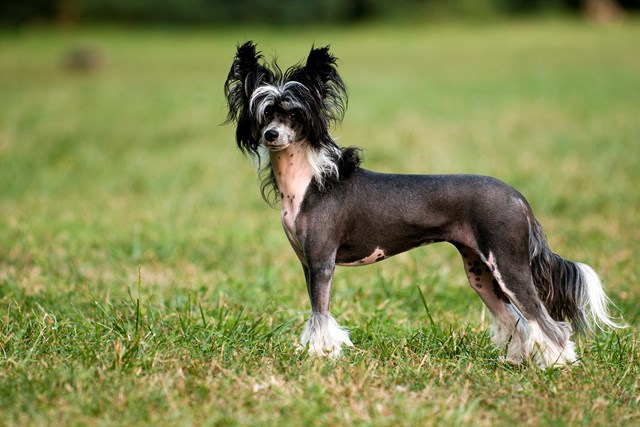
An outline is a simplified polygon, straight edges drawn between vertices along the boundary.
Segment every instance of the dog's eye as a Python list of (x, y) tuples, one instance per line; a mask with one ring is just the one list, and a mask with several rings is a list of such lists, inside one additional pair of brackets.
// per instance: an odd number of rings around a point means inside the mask
[(272, 106), (269, 106), (265, 108), (264, 113), (265, 117), (269, 118), (270, 117), (273, 115), (274, 110)]
[(289, 115), (289, 119), (294, 122), (297, 122), (299, 119), (299, 114), (297, 112), (293, 111), (292, 111), (287, 115)]

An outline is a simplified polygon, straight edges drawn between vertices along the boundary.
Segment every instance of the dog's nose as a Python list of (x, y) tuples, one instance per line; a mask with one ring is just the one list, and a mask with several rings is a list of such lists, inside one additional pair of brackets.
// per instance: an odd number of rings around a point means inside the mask
[(274, 141), (279, 137), (279, 133), (277, 131), (273, 130), (267, 130), (264, 135), (265, 139), (269, 142), (273, 142)]

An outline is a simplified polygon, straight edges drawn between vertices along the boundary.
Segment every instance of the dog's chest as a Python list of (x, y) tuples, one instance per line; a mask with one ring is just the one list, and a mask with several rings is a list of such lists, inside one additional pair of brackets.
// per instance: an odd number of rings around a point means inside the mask
[(290, 242), (296, 251), (301, 253), (301, 246), (297, 236), (295, 222), (300, 210), (301, 201), (305, 193), (293, 193), (285, 196), (282, 200), (281, 221), (286, 234)]
[(309, 163), (305, 152), (299, 147), (290, 147), (288, 148), (271, 154), (271, 164), (280, 194), (281, 202), (281, 221), (286, 234), (290, 242), (298, 256), (302, 256), (302, 249), (296, 231), (296, 219), (299, 213), (304, 196), (309, 185), (314, 176), (313, 170)]

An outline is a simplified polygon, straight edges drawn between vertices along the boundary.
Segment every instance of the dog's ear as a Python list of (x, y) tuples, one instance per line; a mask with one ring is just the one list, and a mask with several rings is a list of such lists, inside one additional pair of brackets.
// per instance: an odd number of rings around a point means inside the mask
[(271, 83), (273, 78), (272, 74), (265, 66), (260, 63), (262, 59), (261, 53), (256, 50), (256, 45), (251, 41), (249, 41), (237, 46), (237, 51), (232, 64), (224, 86), (224, 92), (229, 104), (229, 113), (227, 121), (230, 122), (236, 120), (241, 113), (243, 108), (248, 106), (251, 95), (256, 88), (262, 83)]
[(304, 67), (298, 67), (293, 70), (289, 77), (292, 80), (298, 81), (314, 92), (313, 93), (324, 106), (324, 112), (328, 115), (330, 120), (338, 121), (341, 120), (347, 105), (347, 98), (346, 87), (339, 74), (337, 68), (337, 58), (329, 52), (329, 46), (317, 48), (312, 47), (305, 64)]
[(315, 81), (316, 85), (321, 86), (339, 77), (336, 64), (337, 60), (329, 51), (329, 46), (328, 46), (318, 48), (312, 47), (307, 59), (304, 70), (309, 77)]
[(258, 142), (249, 109), (249, 102), (252, 94), (259, 85), (272, 83), (274, 78), (273, 73), (261, 63), (262, 55), (256, 50), (256, 46), (251, 40), (237, 47), (237, 52), (224, 85), (224, 92), (227, 99), (229, 110), (227, 119), (225, 123), (237, 122), (236, 138), (239, 148), (243, 151), (247, 150), (253, 154), (257, 153)]

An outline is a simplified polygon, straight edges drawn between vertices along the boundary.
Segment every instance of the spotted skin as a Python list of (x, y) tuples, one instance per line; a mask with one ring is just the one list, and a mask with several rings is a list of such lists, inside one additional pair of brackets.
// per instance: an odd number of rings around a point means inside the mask
[(352, 262), (337, 263), (337, 265), (342, 266), (362, 266), (367, 265), (384, 260), (386, 257), (384, 251), (377, 247), (370, 255), (366, 257), (356, 261)]
[(286, 235), (294, 250), (303, 264), (307, 263), (295, 230), (295, 222), (300, 210), (301, 204), (305, 193), (313, 177), (314, 173), (306, 158), (306, 152), (299, 146), (287, 142), (280, 145), (282, 146), (279, 150), (270, 152), (270, 162), (280, 194), (281, 204), (281, 221)]
[(497, 281), (494, 277), (490, 266), (486, 265), (479, 256), (470, 249), (466, 247), (461, 247), (458, 249), (462, 258), (469, 283), (472, 289), (476, 291), (494, 315), (500, 311), (498, 306), (510, 301), (501, 289)]

